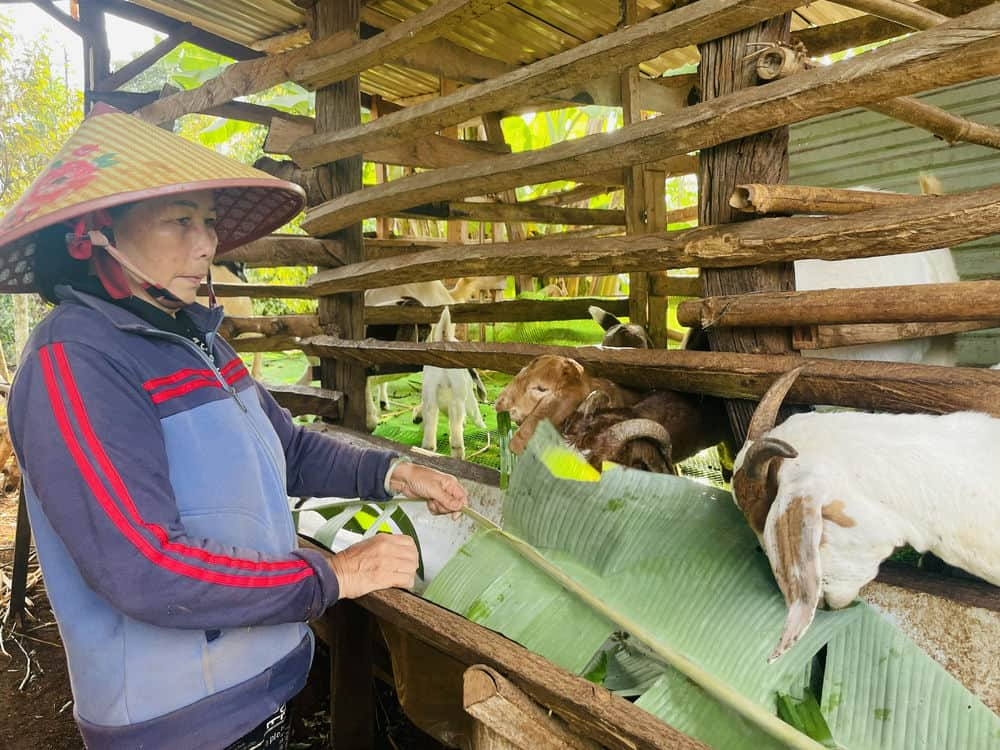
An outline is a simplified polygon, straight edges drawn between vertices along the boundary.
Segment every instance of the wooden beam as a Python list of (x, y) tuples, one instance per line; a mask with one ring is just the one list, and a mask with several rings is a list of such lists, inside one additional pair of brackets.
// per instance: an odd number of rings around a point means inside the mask
[[(692, 106), (681, 112), (633, 124), (615, 132), (560, 143), (544, 149), (502, 157), (490, 162), (422, 173), (365, 191), (344, 196), (309, 210), (301, 226), (311, 233), (319, 233), (375, 215), (425, 202), (486, 193), (552, 179), (553, 172), (572, 177), (681, 154), (826, 113), (990, 75), (1000, 72), (1000, 4), (994, 4), (925, 32), (827, 68), (818, 68), (763, 86), (743, 90)], [(699, 2), (656, 18), (699, 7)]]
[(395, 625), (422, 641), (469, 665), (485, 664), (502, 672), (532, 699), (564, 718), (572, 727), (612, 750), (707, 750), (706, 746), (658, 720), (625, 699), (563, 669), (499, 634), (481, 627), (458, 615), (409, 593), (395, 589), (375, 592), (359, 599), (359, 603), (379, 618)]
[(397, 257), (449, 245), (445, 240), (439, 240), (416, 238), (389, 239), (365, 238), (364, 243), (364, 259), (367, 260)]
[(975, 321), (1000, 317), (1000, 281), (984, 280), (952, 283), (872, 287), (868, 288), (760, 293), (736, 296), (716, 296), (680, 303), (677, 313), (678, 321), (684, 326), (699, 325), (704, 328), (716, 327), (781, 326), (820, 324), (940, 322)]
[[(110, 75), (110, 59), (104, 11), (96, 0), (83, 0), (78, 3), (79, 21), (83, 44), (84, 91), (94, 91), (98, 86), (98, 82)], [(84, 95), (84, 114), (89, 113), (94, 103), (93, 98)]]
[(79, 36), (83, 33), (80, 22), (59, 8), (50, 0), (33, 0), (33, 4), (46, 13), (66, 28)]
[(351, 35), (335, 34), (303, 47), (274, 55), (235, 63), (227, 67), (216, 77), (196, 88), (180, 92), (145, 106), (133, 113), (144, 120), (156, 124), (173, 120), (181, 116), (226, 104), (238, 97), (253, 94), (292, 79), (292, 71), (299, 65), (308, 60), (327, 57), (350, 48), (352, 44)]
[(881, 362), (810, 359), (786, 355), (642, 349), (606, 349), (602, 347), (566, 347), (518, 344), (376, 342), (372, 340), (347, 340), (321, 336), (302, 342), (302, 347), (308, 354), (339, 357), (368, 365), (429, 365), (446, 368), (476, 367), (514, 374), (538, 355), (553, 354), (574, 358), (590, 373), (639, 390), (665, 388), (732, 399), (759, 400), (776, 377), (799, 365), (805, 369), (786, 399), (789, 404), (825, 404), (893, 412), (924, 412), (938, 414), (974, 409), (1000, 418), (1000, 372), (994, 370)]
[(290, 155), (304, 166), (380, 148), (422, 136), (465, 121), (474, 116), (508, 109), (526, 100), (579, 84), (652, 58), (670, 49), (684, 46), (750, 25), (794, 7), (794, 0), (769, 0), (761, 3), (744, 0), (707, 0), (670, 11), (485, 82), (465, 87), (451, 95), (409, 107), (405, 115), (390, 115), (333, 137), (311, 137), (300, 142)]
[(625, 226), (625, 212), (621, 210), (576, 208), (533, 204), (455, 201), (416, 206), (408, 210), (392, 212), (389, 216), (409, 218), (432, 218), (444, 220), (463, 220), (505, 222), (521, 222), (576, 225)]
[(191, 38), (197, 30), (192, 24), (182, 24), (167, 37), (155, 45), (149, 50), (127, 63), (96, 84), (96, 90), (113, 91), (123, 85), (148, 68), (177, 46)]
[[(802, 43), (810, 55), (817, 57), (847, 49), (882, 41), (909, 33), (909, 28), (869, 14), (842, 22), (812, 27), (791, 32), (792, 43)], [(996, 0), (922, 0), (915, 4), (937, 12), (949, 17), (957, 17), (990, 4)]]
[[(440, 0), (433, 5), (374, 37), (354, 44), (351, 48), (325, 57), (302, 62), (293, 68), (293, 79), (307, 87), (316, 88), (328, 85), (381, 64), (391, 61), (454, 28), (460, 27), (506, 3), (508, 0)], [(318, 163), (334, 159), (321, 159)]]
[(849, 214), (880, 207), (899, 205), (923, 200), (924, 196), (906, 194), (781, 184), (766, 184), (754, 183), (736, 186), (729, 199), (729, 206), (743, 212), (762, 214)]
[(226, 316), (219, 328), (219, 333), (228, 340), (247, 333), (254, 333), (266, 336), (275, 336), (284, 335), (300, 337), (309, 337), (323, 334), (317, 315), (299, 314), (298, 315), (237, 317)]
[(927, 130), (950, 144), (964, 142), (987, 146), (1000, 149), (1000, 128), (972, 121), (952, 114), (938, 107), (933, 106), (913, 97), (900, 97), (888, 101), (868, 104), (867, 108), (911, 125)]
[(839, 4), (879, 17), (916, 30), (923, 30), (928, 29), (948, 20), (946, 16), (913, 3), (902, 0), (838, 0)]
[(1000, 223), (1000, 186), (981, 191), (936, 197), (901, 206), (877, 209), (842, 217), (793, 217), (766, 219), (630, 237), (534, 239), (518, 243), (449, 246), (416, 254), (403, 269), (392, 259), (376, 260), (319, 273), (308, 282), (319, 294), (462, 276), (481, 276), (517, 272), (540, 275), (599, 274), (690, 268), (725, 268), (812, 258), (830, 260), (913, 252), (952, 246), (993, 234)]
[(249, 337), (230, 340), (229, 343), (236, 352), (243, 353), (274, 352), (292, 350), (296, 350), (300, 348), (298, 337), (285, 335), (257, 337)]
[[(510, 154), (510, 148), (505, 145), (497, 145), (479, 141), (463, 141), (432, 134), (422, 139), (363, 154), (363, 160), (378, 163), (435, 169), (463, 164), (473, 161), (492, 159), (499, 154)], [(301, 123), (290, 123), (283, 119), (271, 121), (264, 147), (265, 153), (288, 154), (293, 143), (301, 138), (314, 133), (313, 120), (304, 117)]]
[(485, 665), (473, 665), (465, 671), (463, 681), (463, 708), (492, 732), (506, 740), (506, 746), (523, 750), (599, 750), (597, 743), (570, 731), (564, 721), (548, 712), (530, 699), (497, 671)]
[(322, 240), (302, 235), (272, 234), (230, 251), (224, 255), (223, 260), (243, 263), (252, 268), (263, 267), (296, 266), (313, 266), (336, 267), (344, 264), (343, 248), (336, 240), (326, 239)]
[(671, 296), (693, 298), (702, 296), (702, 283), (699, 276), (671, 276), (663, 271), (650, 274), (651, 283), (650, 288), (650, 295), (665, 297)]
[(528, 204), (562, 206), (584, 201), (597, 196), (621, 190), (621, 185), (582, 184), (566, 190), (546, 195), (523, 203)]
[(882, 563), (876, 580), (891, 585), (922, 592), (959, 602), (967, 607), (976, 607), (1000, 613), (1000, 588), (981, 580), (961, 578), (914, 567), (905, 563), (888, 560)]
[[(218, 283), (213, 285), (213, 289), (217, 297), (221, 298), (238, 297), (263, 298), (299, 299), (311, 299), (317, 296), (312, 287), (296, 285), (262, 284)], [(202, 284), (199, 290), (199, 296), (207, 296), (208, 292), (207, 285)]]
[(834, 325), (821, 325), (797, 327), (793, 329), (792, 344), (794, 349), (802, 351), (889, 342), (911, 339), (955, 334), (1000, 327), (1000, 319), (967, 322), (951, 323), (894, 323)]
[[(597, 305), (617, 316), (628, 316), (628, 299), (588, 298), (554, 298), (543, 300), (513, 300), (484, 303), (463, 303), (449, 305), (452, 321), (457, 323), (494, 322), (517, 322), (589, 320), (591, 316), (588, 311), (589, 305)], [(365, 308), (365, 324), (394, 324), (437, 323), (444, 306), (406, 306), (384, 305), (380, 306), (369, 306)]]
[(292, 416), (313, 415), (325, 417), (334, 420), (340, 419), (343, 398), (343, 394), (332, 390), (299, 385), (271, 385), (265, 386), (281, 407), (288, 409)]

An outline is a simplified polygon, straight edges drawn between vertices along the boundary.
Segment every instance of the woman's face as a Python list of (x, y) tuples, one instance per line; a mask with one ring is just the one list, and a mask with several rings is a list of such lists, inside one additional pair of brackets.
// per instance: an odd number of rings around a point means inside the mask
[[(213, 260), (218, 242), (215, 229), (216, 212), (213, 191), (203, 191), (154, 198), (136, 203), (122, 216), (114, 222), (113, 229), (116, 248), (143, 273), (186, 304), (193, 302)], [(126, 269), (125, 274), (135, 295), (171, 313), (143, 289), (144, 280), (136, 278)]]

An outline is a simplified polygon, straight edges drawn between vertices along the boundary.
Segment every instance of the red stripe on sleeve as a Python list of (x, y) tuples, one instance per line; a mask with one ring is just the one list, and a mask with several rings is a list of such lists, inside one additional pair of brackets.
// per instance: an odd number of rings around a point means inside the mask
[(48, 346), (39, 351), (50, 400), (63, 437), (81, 472), (104, 510), (123, 534), (133, 542), (148, 559), (174, 572), (217, 583), (242, 586), (272, 586), (295, 582), (314, 573), (305, 560), (273, 562), (260, 562), (212, 554), (204, 550), (168, 541), (167, 532), (161, 527), (143, 521), (120, 475), (108, 457), (93, 430), (74, 380), (62, 344), (53, 344), (52, 349), (75, 416), (89, 447), (109, 482), (134, 522), (153, 533), (159, 541), (163, 549), (189, 556), (207, 563), (253, 572), (292, 570), (297, 572), (281, 576), (266, 576), (255, 578), (205, 571), (168, 557), (152, 546), (147, 539), (137, 532), (112, 499), (77, 441), (60, 394)]

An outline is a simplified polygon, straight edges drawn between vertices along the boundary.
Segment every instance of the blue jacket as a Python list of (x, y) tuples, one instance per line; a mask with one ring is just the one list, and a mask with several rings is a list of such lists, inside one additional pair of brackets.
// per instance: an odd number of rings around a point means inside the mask
[(67, 654), (77, 722), (89, 748), (218, 750), (251, 730), (303, 687), (312, 657), (312, 637), (305, 623), (338, 599), (337, 579), (319, 553), (298, 548), (287, 495), (386, 498), (383, 482), (394, 453), (356, 448), (294, 425), (289, 416), (250, 375), (231, 347), (215, 334), (223, 312), (194, 305), (187, 309), (206, 335), (213, 358), (182, 336), (159, 330), (127, 310), (92, 296), (62, 287), (65, 299), (34, 331), (12, 386), (8, 410), (10, 431), (24, 475), (26, 497), (40, 563)]

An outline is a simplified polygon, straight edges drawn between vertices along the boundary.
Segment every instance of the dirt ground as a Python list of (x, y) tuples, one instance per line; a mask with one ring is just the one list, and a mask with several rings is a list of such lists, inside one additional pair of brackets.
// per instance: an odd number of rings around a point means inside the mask
[[(9, 622), (3, 625), (0, 655), (0, 750), (80, 750), (84, 747), (72, 717), (72, 698), (63, 649), (43, 585), (41, 581), (29, 589), (28, 595), (32, 602), (24, 626)], [(328, 660), (319, 642), (314, 667), (307, 686), (290, 704), (294, 725), (290, 750), (318, 750), (328, 747), (329, 715), (326, 705), (329, 693)], [(394, 691), (380, 682), (372, 686), (376, 693), (378, 750), (396, 750), (407, 748), (439, 747), (411, 725), (401, 713)], [(0, 496), (0, 573), (9, 577), (11, 573), (17, 506), (17, 493)], [(4, 586), (0, 585), (0, 601), (5, 601)], [(31, 573), (37, 568), (32, 562)], [(0, 604), (0, 616), (5, 607)]]

